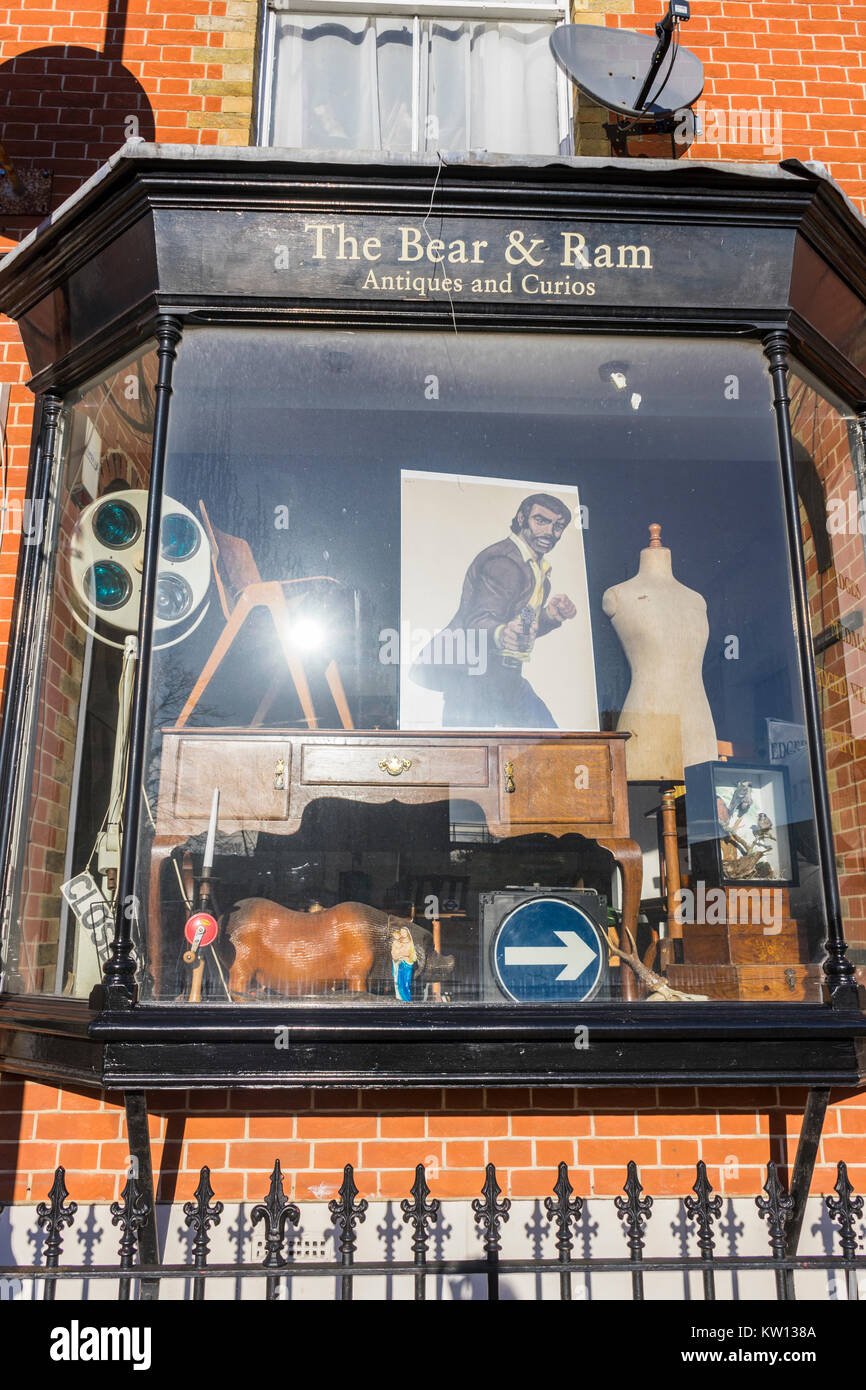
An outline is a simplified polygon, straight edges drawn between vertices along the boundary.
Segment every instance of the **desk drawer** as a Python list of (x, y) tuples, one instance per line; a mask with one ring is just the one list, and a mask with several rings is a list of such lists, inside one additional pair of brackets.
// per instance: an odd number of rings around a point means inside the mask
[(607, 745), (562, 742), (526, 746), (503, 742), (499, 746), (499, 800), (500, 816), (503, 822), (531, 826), (535, 824), (572, 826), (611, 823), (613, 815), (610, 754)]
[(403, 786), (458, 788), (482, 788), (488, 785), (488, 752), (486, 746), (474, 744), (427, 747), (403, 743), (396, 739), (389, 743), (336, 745), (306, 743), (302, 745), (300, 781), (304, 786), (362, 786), (399, 788)]
[(219, 826), (246, 821), (261, 823), (286, 821), (288, 817), (292, 747), (289, 740), (204, 738), (179, 739), (174, 770), (173, 786), (161, 788), (161, 797), (169, 797), (173, 817), (179, 822), (209, 819), (214, 786), (220, 789)]

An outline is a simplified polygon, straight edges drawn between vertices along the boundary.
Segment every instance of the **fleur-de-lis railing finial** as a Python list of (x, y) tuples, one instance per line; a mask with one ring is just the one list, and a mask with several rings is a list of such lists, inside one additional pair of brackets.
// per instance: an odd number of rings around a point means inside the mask
[[(358, 1196), (358, 1189), (354, 1181), (353, 1165), (347, 1164), (344, 1169), (344, 1178), (337, 1197), (329, 1202), (328, 1209), (332, 1218), (332, 1224), (339, 1229), (339, 1250), (343, 1266), (347, 1269), (352, 1265), (357, 1242), (355, 1227), (365, 1221), (368, 1204), (366, 1199), (355, 1200)], [(347, 1274), (341, 1277), (341, 1300), (350, 1301), (352, 1296), (352, 1277)]]
[[(627, 1178), (623, 1190), (626, 1196), (617, 1196), (614, 1201), (615, 1206), (625, 1227), (631, 1258), (637, 1266), (641, 1262), (646, 1226), (651, 1216), (653, 1200), (650, 1196), (642, 1197), (643, 1190), (635, 1161), (629, 1161), (627, 1168)], [(644, 1296), (642, 1271), (638, 1268), (632, 1271), (633, 1299), (640, 1302)]]
[[(846, 1164), (841, 1160), (837, 1166), (837, 1180), (833, 1190), (838, 1194), (836, 1198), (830, 1197), (826, 1198), (826, 1205), (831, 1217), (839, 1227), (843, 1256), (846, 1261), (852, 1261), (856, 1258), (857, 1236), (854, 1223), (862, 1216), (864, 1208), (864, 1197), (854, 1195), (854, 1190), (848, 1176)], [(850, 1266), (846, 1271), (847, 1292), (849, 1301), (854, 1301), (859, 1297), (858, 1272), (856, 1268)]]
[(130, 1268), (136, 1252), (138, 1232), (147, 1222), (150, 1212), (149, 1202), (146, 1193), (140, 1190), (136, 1176), (130, 1175), (122, 1192), (120, 1202), (112, 1202), (110, 1209), (113, 1225), (119, 1225), (121, 1229), (121, 1240), (119, 1246), (119, 1252), (121, 1259), (121, 1268)]
[[(46, 1268), (57, 1269), (62, 1248), (62, 1227), (71, 1225), (78, 1208), (75, 1202), (66, 1203), (68, 1193), (65, 1182), (65, 1169), (60, 1165), (56, 1170), (53, 1184), (48, 1195), (48, 1202), (42, 1202), (36, 1207), (36, 1223), (47, 1231), (47, 1237), (44, 1250)], [(55, 1280), (46, 1280), (44, 1299), (49, 1300), (54, 1298)]]
[[(120, 1202), (114, 1201), (109, 1208), (113, 1225), (119, 1225), (121, 1229), (121, 1239), (119, 1245), (120, 1268), (125, 1271), (132, 1268), (138, 1246), (138, 1232), (148, 1221), (151, 1211), (150, 1201), (146, 1193), (139, 1188), (138, 1179), (131, 1173), (121, 1194)], [(130, 1280), (121, 1278), (119, 1288), (119, 1297), (123, 1302), (129, 1298)]]
[(269, 1191), (265, 1201), (254, 1206), (250, 1213), (253, 1226), (263, 1220), (265, 1224), (265, 1256), (262, 1263), (266, 1269), (284, 1268), (287, 1262), (282, 1249), (285, 1238), (287, 1225), (297, 1226), (300, 1220), (300, 1209), (285, 1196), (280, 1162), (277, 1158), (271, 1175)]
[(687, 1215), (697, 1223), (697, 1233), (698, 1245), (702, 1258), (711, 1259), (716, 1243), (712, 1232), (713, 1222), (720, 1219), (722, 1214), (722, 1195), (712, 1196), (712, 1188), (709, 1181), (705, 1161), (699, 1160), (697, 1164), (697, 1178), (692, 1190), (697, 1196), (685, 1196), (684, 1204)]
[(332, 1217), (332, 1224), (339, 1229), (339, 1250), (342, 1255), (353, 1255), (357, 1245), (356, 1226), (365, 1222), (368, 1203), (366, 1199), (355, 1200), (358, 1196), (358, 1189), (354, 1181), (353, 1165), (347, 1164), (344, 1169), (344, 1178), (337, 1197), (329, 1202), (328, 1209)]
[[(214, 1194), (210, 1181), (210, 1169), (204, 1165), (200, 1171), (200, 1180), (194, 1194), (195, 1200), (186, 1202), (183, 1208), (185, 1224), (193, 1229), (195, 1233), (192, 1247), (195, 1269), (201, 1270), (205, 1269), (210, 1244), (208, 1233), (211, 1227), (218, 1225), (224, 1208), (222, 1202), (211, 1203)], [(199, 1300), (204, 1298), (204, 1280), (196, 1279), (194, 1283), (194, 1299)]]
[(484, 1227), (484, 1247), (488, 1263), (487, 1284), (487, 1301), (497, 1301), (499, 1297), (499, 1284), (498, 1259), (501, 1246), (501, 1225), (508, 1221), (511, 1202), (506, 1197), (499, 1201), (502, 1191), (496, 1178), (495, 1164), (488, 1162), (481, 1198), (474, 1199), (471, 1204), (476, 1223)]
[(556, 1247), (562, 1259), (567, 1260), (570, 1256), (573, 1246), (572, 1225), (579, 1220), (583, 1205), (583, 1199), (573, 1196), (573, 1189), (568, 1176), (568, 1164), (563, 1161), (558, 1164), (558, 1178), (553, 1190), (554, 1196), (544, 1198), (544, 1207), (550, 1220), (556, 1224), (557, 1232)]
[[(549, 1219), (555, 1223), (557, 1231), (556, 1247), (562, 1262), (566, 1263), (570, 1259), (573, 1247), (572, 1225), (579, 1220), (583, 1205), (582, 1198), (573, 1196), (573, 1188), (569, 1180), (567, 1163), (563, 1161), (558, 1164), (558, 1174), (553, 1196), (544, 1198), (544, 1207)], [(561, 1295), (564, 1300), (571, 1300), (571, 1275), (569, 1271), (562, 1271), (560, 1275), (560, 1287)]]
[(629, 1161), (627, 1168), (627, 1178), (623, 1190), (626, 1195), (615, 1197), (614, 1204), (627, 1229), (628, 1244), (633, 1258), (639, 1259), (643, 1248), (646, 1226), (650, 1218), (653, 1201), (652, 1197), (642, 1197), (643, 1190), (635, 1161)]
[(789, 1214), (793, 1209), (793, 1200), (783, 1187), (779, 1178), (776, 1163), (770, 1160), (767, 1166), (767, 1178), (763, 1189), (767, 1196), (755, 1198), (755, 1203), (761, 1217), (767, 1221), (770, 1242), (774, 1258), (781, 1259), (785, 1257), (785, 1223)]
[[(697, 1164), (697, 1177), (692, 1189), (696, 1196), (685, 1196), (684, 1205), (688, 1217), (697, 1222), (697, 1237), (699, 1250), (702, 1258), (706, 1260), (712, 1260), (715, 1246), (715, 1240), (713, 1234), (713, 1222), (722, 1218), (722, 1195), (711, 1196), (712, 1190), (709, 1181), (705, 1161), (699, 1160)], [(708, 1301), (713, 1301), (715, 1297), (714, 1271), (710, 1270), (703, 1270), (704, 1297)]]
[[(793, 1198), (787, 1193), (781, 1184), (775, 1162), (769, 1161), (767, 1167), (767, 1178), (763, 1189), (767, 1197), (756, 1196), (755, 1203), (761, 1216), (767, 1223), (773, 1259), (783, 1259), (786, 1254), (785, 1223), (794, 1206)], [(776, 1270), (777, 1297), (783, 1301), (793, 1295), (793, 1271)]]
[(846, 1164), (841, 1160), (837, 1166), (837, 1180), (833, 1190), (838, 1194), (836, 1198), (828, 1197), (826, 1203), (828, 1211), (839, 1228), (843, 1255), (844, 1259), (853, 1259), (856, 1253), (857, 1241), (855, 1222), (862, 1216), (864, 1208), (864, 1196), (854, 1196), (854, 1189), (848, 1177)]
[(414, 1184), (410, 1190), (411, 1198), (403, 1199), (400, 1204), (404, 1222), (410, 1222), (413, 1228), (412, 1248), (418, 1262), (417, 1256), (426, 1257), (429, 1238), (429, 1227), (437, 1218), (440, 1208), (440, 1203), (438, 1199), (429, 1200), (430, 1190), (427, 1183), (424, 1165), (420, 1163), (416, 1167)]
[(416, 1267), (415, 1282), (415, 1291), (416, 1299), (423, 1300), (425, 1296), (425, 1283), (423, 1270), (426, 1262), (430, 1232), (429, 1227), (435, 1222), (440, 1210), (440, 1203), (438, 1199), (428, 1200), (430, 1192), (423, 1163), (416, 1165), (414, 1184), (410, 1190), (411, 1199), (403, 1199), (400, 1204), (404, 1222), (410, 1222), (413, 1229), (412, 1247)]
[(502, 1191), (496, 1178), (496, 1172), (494, 1163), (489, 1163), (486, 1167), (486, 1175), (480, 1198), (473, 1199), (471, 1205), (477, 1223), (485, 1228), (484, 1247), (488, 1255), (497, 1253), (501, 1247), (501, 1226), (508, 1221), (511, 1203), (506, 1197), (499, 1201)]
[(48, 1202), (40, 1202), (36, 1211), (37, 1224), (48, 1232), (44, 1250), (46, 1267), (56, 1268), (62, 1247), (62, 1227), (71, 1225), (78, 1207), (75, 1202), (66, 1203), (68, 1192), (65, 1182), (65, 1169), (60, 1165), (55, 1172), (53, 1184), (48, 1195)]

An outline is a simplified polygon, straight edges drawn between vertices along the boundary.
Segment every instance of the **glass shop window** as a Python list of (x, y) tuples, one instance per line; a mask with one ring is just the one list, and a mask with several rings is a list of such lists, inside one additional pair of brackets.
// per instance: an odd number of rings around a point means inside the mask
[[(804, 719), (771, 391), (761, 345), (738, 342), (512, 334), (191, 328), (179, 348), (170, 421), (164, 497), (165, 626), (155, 634), (138, 882), (145, 950), (138, 977), (143, 1000), (374, 1006), (573, 1005), (607, 999), (818, 1000), (826, 928), (808, 764), (796, 760)], [(196, 564), (212, 576), (206, 592), (189, 578)]]
[(3, 986), (6, 991), (87, 997), (99, 980), (113, 934), (113, 904), (119, 863), (125, 762), (134, 671), (157, 361), (154, 347), (148, 346), (66, 399), (58, 431), (56, 483), (44, 515), (33, 515), (24, 543), (44, 543), (55, 558), (43, 577), (37, 608), (42, 663), (29, 708), (22, 753), (5, 904), (3, 947)]
[(299, 13), (277, 0), (272, 0), (267, 16), (260, 127), (262, 144), (327, 150), (474, 151), (537, 155), (569, 153), (569, 93), (548, 46), (554, 24), (565, 19), (564, 7), (547, 4), (516, 5), (508, 0), (493, 8), (444, 0), (439, 14), (407, 12), (401, 4), (377, 5), (375, 15), (353, 2), (309, 6), (311, 13)]
[[(861, 432), (855, 413), (801, 367), (790, 375), (792, 429), (795, 438), (800, 514), (836, 853), (836, 862), (849, 956), (859, 968), (858, 979), (866, 980), (866, 682), (866, 629), (863, 622), (866, 603), (866, 463)], [(774, 761), (787, 764), (795, 786), (804, 781), (803, 729), (774, 729)]]

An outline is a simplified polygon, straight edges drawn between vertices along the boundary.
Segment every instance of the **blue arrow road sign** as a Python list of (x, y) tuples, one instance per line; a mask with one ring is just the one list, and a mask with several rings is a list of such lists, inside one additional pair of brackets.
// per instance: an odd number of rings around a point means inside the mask
[(504, 917), (493, 940), (492, 957), (494, 972), (503, 991), (516, 1002), (542, 1002), (547, 1001), (580, 1002), (593, 996), (599, 989), (603, 973), (605, 949), (598, 929), (584, 910), (568, 900), (544, 896), (519, 904)]

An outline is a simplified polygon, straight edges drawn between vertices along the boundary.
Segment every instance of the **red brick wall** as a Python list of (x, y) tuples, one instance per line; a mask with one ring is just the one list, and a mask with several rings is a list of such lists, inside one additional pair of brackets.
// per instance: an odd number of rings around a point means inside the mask
[[(782, 155), (766, 154), (753, 144), (699, 141), (690, 149), (689, 158), (770, 161), (788, 157), (821, 161), (862, 208), (866, 199), (866, 168), (862, 150), (866, 115), (866, 70), (863, 65), (866, 52), (866, 4), (859, 0), (841, 0), (825, 4), (802, 0), (702, 0), (692, 5), (692, 20), (680, 26), (682, 44), (697, 54), (705, 66), (706, 84), (702, 100), (709, 109), (740, 110), (755, 106), (782, 115)], [(650, 33), (663, 10), (662, 0), (634, 0), (633, 13), (609, 15), (607, 23)]]
[[(412, 1165), (433, 1158), (442, 1169), (431, 1185), (438, 1195), (477, 1193), (484, 1161), (497, 1162), (507, 1191), (523, 1197), (548, 1193), (560, 1157), (574, 1165), (576, 1189), (584, 1193), (618, 1191), (626, 1158), (637, 1157), (648, 1192), (681, 1194), (691, 1186), (696, 1158), (704, 1157), (719, 1191), (757, 1191), (766, 1159), (791, 1157), (803, 1096), (787, 1091), (696, 1092), (689, 1088), (676, 1091), (572, 1091), (297, 1094), (167, 1096), (153, 1100), (155, 1153), (165, 1196), (189, 1197), (198, 1165), (209, 1163), (220, 1198), (261, 1197), (273, 1157), (279, 1155), (297, 1196), (307, 1196), (311, 1182), (330, 1181), (345, 1160), (356, 1162), (365, 1196), (403, 1196)], [(799, 0), (701, 0), (681, 37), (706, 63), (705, 111), (747, 109), (755, 104), (782, 115), (782, 156), (824, 161), (854, 201), (866, 206), (866, 162), (860, 151), (866, 113), (863, 58), (866, 47), (866, 3), (814, 4)], [(110, 61), (126, 69), (152, 108), (156, 140), (206, 144), (248, 142), (255, 3), (235, 0), (130, 0), (122, 53), (116, 19), (109, 27)], [(114, 1100), (7, 1079), (0, 1089), (0, 1198), (42, 1199), (57, 1161), (69, 1168), (69, 1189), (77, 1200), (114, 1198), (127, 1153), (122, 1111)], [(117, 66), (95, 105), (89, 92), (98, 60), (82, 58), (67, 90), (81, 94), (51, 108), (47, 89), (42, 113), (7, 133), (12, 157), (51, 162), (57, 200), (71, 191), (124, 139), (126, 115), (148, 116), (145, 104), (129, 105), (135, 88)], [(30, 50), (67, 44), (102, 49), (110, 7), (104, 0), (66, 7), (57, 0), (4, 5), (0, 66), (14, 59), (26, 78)], [(814, 1190), (832, 1188), (832, 1164), (843, 1157), (861, 1191), (866, 1187), (866, 1103), (841, 1097), (829, 1112)], [(3, 379), (15, 383), (9, 432), (11, 496), (23, 496), (30, 428), (26, 368), (15, 327), (0, 320)], [(660, 0), (609, 0), (608, 23), (650, 32), (663, 7)], [(0, 683), (5, 660), (15, 561), (14, 538), (6, 538), (0, 558)], [(777, 159), (753, 144), (703, 142), (694, 145), (690, 157), (752, 160)], [(740, 1165), (736, 1179), (720, 1170), (732, 1159)], [(592, 0), (591, 11), (604, 10), (607, 0)]]
[[(367, 1198), (396, 1199), (407, 1195), (417, 1163), (424, 1163), (433, 1196), (467, 1198), (479, 1194), (486, 1162), (495, 1162), (502, 1190), (514, 1197), (542, 1197), (552, 1190), (559, 1161), (568, 1161), (575, 1190), (581, 1195), (611, 1196), (622, 1191), (627, 1160), (636, 1159), (645, 1191), (656, 1196), (684, 1196), (693, 1186), (697, 1159), (704, 1158), (713, 1187), (725, 1195), (757, 1194), (765, 1179), (768, 1159), (792, 1166), (806, 1092), (787, 1088), (730, 1090), (686, 1087), (663, 1089), (434, 1090), (413, 1092), (319, 1092), (151, 1093), (151, 1146), (160, 1202), (189, 1200), (202, 1165), (209, 1165), (217, 1198), (228, 1201), (263, 1199), (275, 1157), (281, 1160), (287, 1193), (298, 1199), (325, 1200), (336, 1193), (346, 1161), (355, 1165), (358, 1190)], [(120, 1098), (77, 1089), (64, 1091), (7, 1076), (0, 1086), (0, 1201), (41, 1201), (50, 1186), (56, 1163), (67, 1168), (67, 1186), (74, 1201), (111, 1201), (120, 1194), (129, 1153)], [(837, 1161), (846, 1160), (854, 1187), (866, 1191), (866, 1108), (854, 1097), (833, 1093), (812, 1192), (832, 1192)]]

